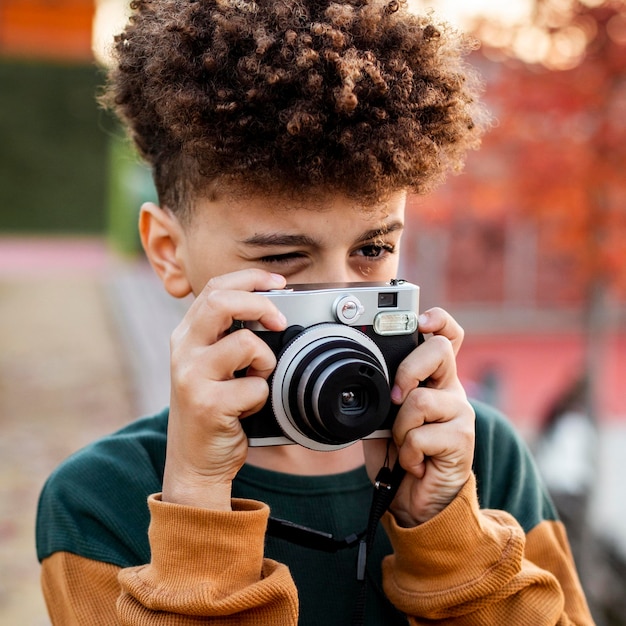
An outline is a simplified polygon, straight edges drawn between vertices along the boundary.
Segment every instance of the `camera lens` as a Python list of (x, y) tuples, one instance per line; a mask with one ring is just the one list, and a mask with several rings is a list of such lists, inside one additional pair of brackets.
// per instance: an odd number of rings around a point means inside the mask
[(323, 330), (312, 327), (306, 330), (281, 354), (272, 385), (272, 403), (277, 421), (287, 436), (300, 444), (316, 449), (327, 449), (348, 444), (367, 436), (381, 427), (389, 414), (390, 400), (387, 371), (383, 356), (372, 340), (358, 330), (328, 323)]
[(379, 427), (386, 417), (389, 407), (389, 389), (385, 375), (373, 356), (359, 346), (358, 349), (342, 346), (324, 352), (313, 360), (300, 379), (296, 389), (299, 410), (298, 415), (315, 434), (319, 438), (332, 443), (342, 443), (355, 440), (368, 435)]
[(354, 386), (343, 389), (341, 393), (340, 406), (343, 413), (356, 413), (361, 412), (366, 404), (367, 393), (364, 389)]

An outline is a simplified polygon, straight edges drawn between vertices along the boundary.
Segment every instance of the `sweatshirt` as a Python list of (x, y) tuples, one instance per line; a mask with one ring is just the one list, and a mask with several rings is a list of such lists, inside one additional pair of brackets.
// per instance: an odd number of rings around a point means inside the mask
[[(233, 485), (233, 512), (212, 511), (162, 502), (160, 496), (165, 457), (168, 411), (138, 420), (114, 434), (94, 442), (65, 461), (49, 478), (40, 497), (37, 520), (37, 552), (42, 565), (42, 587), (53, 625), (237, 624), (242, 625), (349, 625), (360, 586), (356, 578), (357, 546), (329, 553), (303, 546), (266, 534), (270, 515), (342, 538), (365, 529), (373, 490), (364, 468), (329, 476), (301, 476), (279, 473), (244, 464)], [(527, 448), (503, 416), (490, 408), (476, 402), (476, 443), (473, 474), (456, 498), (440, 514), (411, 530), (398, 526), (390, 513), (385, 514), (368, 558), (366, 576), (367, 596), (366, 625), (425, 624), (524, 626), (593, 624), (574, 565), (563, 525), (558, 519)]]

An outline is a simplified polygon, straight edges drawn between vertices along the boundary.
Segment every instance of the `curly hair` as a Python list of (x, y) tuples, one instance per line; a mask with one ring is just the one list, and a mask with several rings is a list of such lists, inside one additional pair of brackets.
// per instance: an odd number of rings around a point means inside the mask
[(478, 145), (485, 124), (478, 101), (479, 81), (463, 59), (472, 43), (447, 25), (434, 23), (433, 15), (418, 16), (410, 13), (402, 0), (132, 0), (133, 13), (125, 30), (115, 38), (115, 60), (102, 101), (126, 123), (140, 153), (152, 168), (160, 201), (173, 210), (183, 210), (193, 196), (223, 182), (269, 193), (305, 193), (313, 189), (343, 193), (367, 202), (401, 189), (422, 193), (441, 180), (447, 171), (461, 169), (466, 151)]

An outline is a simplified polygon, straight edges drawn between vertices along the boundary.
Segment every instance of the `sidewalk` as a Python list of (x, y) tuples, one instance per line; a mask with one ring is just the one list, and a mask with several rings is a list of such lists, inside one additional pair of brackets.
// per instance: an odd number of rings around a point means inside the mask
[[(143, 264), (127, 264), (113, 258), (100, 240), (31, 239), (17, 240), (0, 237), (0, 481), (0, 624), (23, 626), (45, 626), (49, 623), (39, 587), (39, 567), (35, 556), (34, 525), (37, 496), (45, 479), (61, 460), (90, 441), (131, 421), (141, 413), (164, 407), (169, 395), (168, 336), (182, 310), (154, 284), (151, 269)], [(122, 338), (134, 335), (131, 351)], [(166, 302), (156, 302), (160, 295)], [(139, 363), (150, 364), (140, 369)]]

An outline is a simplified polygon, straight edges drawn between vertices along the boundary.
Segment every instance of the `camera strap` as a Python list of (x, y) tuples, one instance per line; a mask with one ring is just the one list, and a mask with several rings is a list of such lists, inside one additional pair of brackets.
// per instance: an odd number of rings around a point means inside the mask
[(332, 534), (320, 531), (279, 518), (270, 517), (268, 521), (267, 534), (274, 537), (308, 548), (331, 553), (357, 545), (366, 534), (365, 530), (359, 533), (353, 533), (342, 539), (335, 539)]
[(364, 625), (367, 592), (366, 575), (366, 568), (368, 555), (372, 548), (378, 524), (381, 518), (391, 503), (396, 494), (405, 472), (397, 460), (392, 470), (388, 465), (388, 458), (385, 464), (379, 471), (374, 484), (374, 490), (370, 508), (367, 528), (359, 533), (353, 533), (342, 539), (335, 539), (332, 534), (317, 530), (282, 519), (270, 517), (268, 521), (267, 534), (304, 547), (332, 553), (358, 545), (356, 578), (360, 585), (352, 621), (352, 626), (360, 626)]
[(373, 546), (376, 532), (379, 521), (392, 502), (406, 472), (401, 466), (397, 459), (394, 465), (393, 470), (389, 468), (387, 458), (385, 464), (379, 471), (374, 484), (374, 490), (367, 527), (365, 534), (360, 541), (357, 560), (357, 576), (360, 586), (351, 626), (360, 626), (364, 625), (367, 592), (366, 575), (367, 558)]

